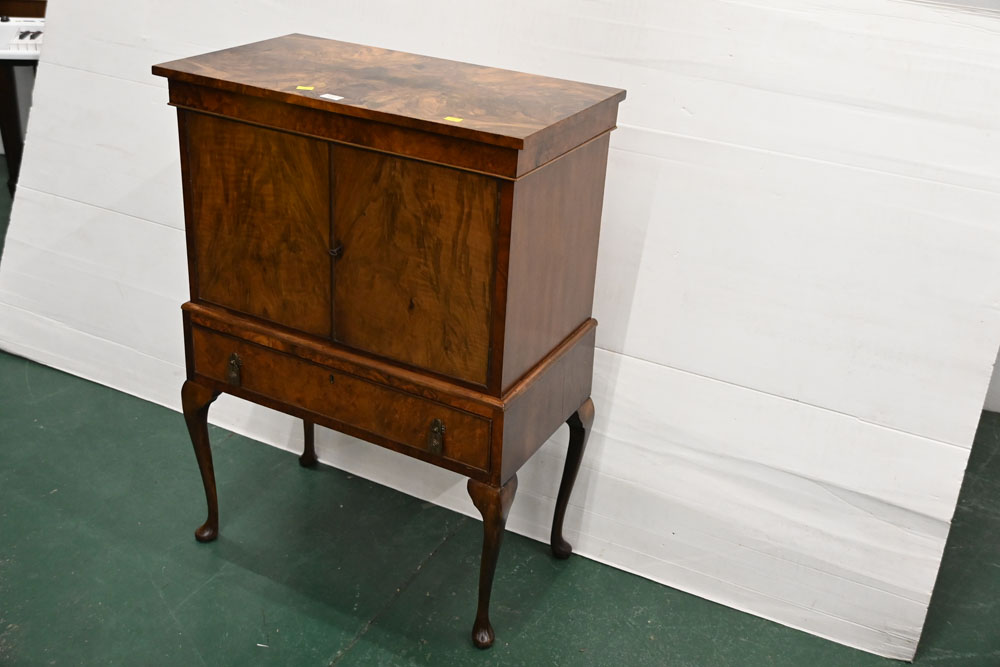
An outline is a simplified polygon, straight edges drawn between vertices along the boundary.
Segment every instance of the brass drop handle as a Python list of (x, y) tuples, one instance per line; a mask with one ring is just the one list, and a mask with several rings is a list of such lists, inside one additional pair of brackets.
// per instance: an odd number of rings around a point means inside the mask
[(241, 377), (242, 361), (238, 354), (234, 352), (230, 357), (227, 366), (227, 380), (230, 385), (238, 387), (241, 385)]
[(428, 451), (439, 456), (443, 453), (443, 449), (444, 437), (446, 429), (445, 425), (442, 420), (435, 418), (431, 423), (427, 439), (427, 445)]

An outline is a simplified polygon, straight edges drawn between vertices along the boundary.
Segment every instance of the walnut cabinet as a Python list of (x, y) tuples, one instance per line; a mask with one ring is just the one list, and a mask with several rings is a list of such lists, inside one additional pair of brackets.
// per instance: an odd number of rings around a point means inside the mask
[(209, 519), (195, 532), (199, 541), (212, 541), (220, 530), (215, 483), (206, 423), (209, 404), (223, 392), (297, 416), (305, 423), (304, 466), (315, 465), (314, 426), (331, 428), (469, 477), (469, 494), (484, 518), (484, 542), (473, 641), (482, 648), (493, 643), (488, 604), (506, 517), (515, 494), (518, 470), (562, 423), (569, 423), (570, 446), (552, 523), (552, 551), (566, 558), (572, 549), (562, 536), (562, 522), (595, 412), (590, 398), (596, 322), (591, 314), (609, 138), (625, 91), (300, 35), (290, 35), (158, 65), (152, 71), (169, 79), (169, 100), (177, 108), (191, 297), (183, 306), (187, 380), (182, 389), (183, 409), (206, 491)]

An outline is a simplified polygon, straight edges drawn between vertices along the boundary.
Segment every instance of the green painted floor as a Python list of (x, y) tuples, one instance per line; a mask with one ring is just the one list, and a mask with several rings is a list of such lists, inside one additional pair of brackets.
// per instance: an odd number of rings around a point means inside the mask
[[(469, 642), (481, 532), (476, 521), (328, 467), (303, 470), (294, 455), (212, 427), (222, 515), (220, 539), (209, 545), (196, 543), (191, 532), (204, 517), (203, 493), (182, 416), (169, 410), (14, 356), (0, 354), (0, 664), (5, 665), (463, 665), (876, 665), (893, 663), (700, 599), (579, 557), (556, 562), (543, 544), (508, 533), (501, 556), (492, 608), (499, 640), (489, 652), (477, 651)], [(1000, 666), (1000, 414), (983, 417), (917, 664)]]

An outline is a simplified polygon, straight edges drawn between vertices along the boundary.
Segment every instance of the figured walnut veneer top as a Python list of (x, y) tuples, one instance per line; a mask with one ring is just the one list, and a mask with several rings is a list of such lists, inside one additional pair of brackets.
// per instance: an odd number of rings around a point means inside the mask
[[(624, 90), (470, 64), (298, 34), (293, 34), (153, 66), (153, 73), (176, 80), (387, 123), (517, 149), (541, 140), (545, 130), (610, 100), (620, 102), (625, 96)], [(341, 100), (324, 99), (323, 94), (342, 96)]]

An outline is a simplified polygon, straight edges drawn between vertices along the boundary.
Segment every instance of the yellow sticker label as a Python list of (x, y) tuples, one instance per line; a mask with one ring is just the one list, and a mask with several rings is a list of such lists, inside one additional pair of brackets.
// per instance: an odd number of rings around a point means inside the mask
[(298, 90), (305, 90), (309, 91), (314, 90), (314, 86), (304, 86), (300, 85), (295, 88)]
[(447, 116), (443, 118), (445, 120), (453, 122), (462, 122), (463, 120), (462, 118), (451, 116)]

